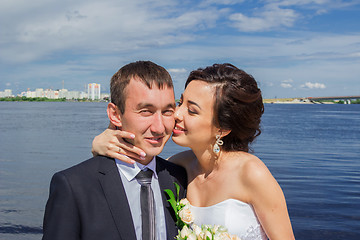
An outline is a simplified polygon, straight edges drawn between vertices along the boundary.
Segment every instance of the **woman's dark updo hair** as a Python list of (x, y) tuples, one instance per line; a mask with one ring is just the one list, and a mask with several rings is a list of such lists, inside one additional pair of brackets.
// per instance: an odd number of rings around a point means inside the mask
[(261, 134), (260, 125), (260, 120), (264, 111), (264, 107), (260, 90), (255, 79), (250, 75), (231, 64), (227, 63), (223, 64), (217, 64), (204, 68), (200, 68), (191, 72), (186, 82), (185, 87), (193, 80), (200, 80), (215, 86), (214, 120), (214, 124), (221, 129), (228, 130), (232, 130), (228, 135), (222, 138), (224, 143), (222, 147), (223, 151), (249, 151), (249, 144), (253, 142), (256, 137)]

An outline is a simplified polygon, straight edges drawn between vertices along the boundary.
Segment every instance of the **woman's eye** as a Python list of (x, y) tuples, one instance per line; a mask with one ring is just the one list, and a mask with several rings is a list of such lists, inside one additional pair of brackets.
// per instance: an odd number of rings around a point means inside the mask
[(189, 114), (197, 114), (197, 112), (193, 110), (189, 109), (188, 110)]

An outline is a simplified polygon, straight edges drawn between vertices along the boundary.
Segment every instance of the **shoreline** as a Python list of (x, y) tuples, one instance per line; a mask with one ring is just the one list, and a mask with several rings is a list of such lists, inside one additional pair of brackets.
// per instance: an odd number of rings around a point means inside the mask
[(340, 102), (328, 101), (312, 101), (306, 98), (276, 98), (274, 99), (263, 99), (263, 103), (274, 104), (341, 104)]

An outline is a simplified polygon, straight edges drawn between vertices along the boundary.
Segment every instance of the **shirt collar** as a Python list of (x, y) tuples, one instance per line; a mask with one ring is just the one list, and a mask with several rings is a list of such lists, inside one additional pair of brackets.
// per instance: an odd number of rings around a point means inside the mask
[(136, 162), (133, 164), (129, 164), (121, 161), (115, 158), (116, 164), (118, 168), (126, 178), (128, 181), (132, 181), (140, 171), (146, 168), (147, 168), (153, 171), (154, 174), (153, 175), (157, 180), (158, 176), (156, 172), (156, 164), (155, 155), (148, 165), (146, 165)]

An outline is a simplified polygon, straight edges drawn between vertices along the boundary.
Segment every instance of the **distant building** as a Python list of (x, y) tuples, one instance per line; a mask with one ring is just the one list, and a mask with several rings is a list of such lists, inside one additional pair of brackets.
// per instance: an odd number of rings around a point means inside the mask
[(0, 91), (0, 97), (13, 97), (12, 92), (12, 90), (10, 89), (5, 89), (4, 91)]
[[(60, 89), (56, 90), (50, 89), (36, 88), (35, 91), (31, 91), (29, 87), (26, 91), (22, 92), (16, 95), (20, 97), (35, 98), (61, 99), (64, 98), (68, 100), (86, 99), (99, 100), (109, 96), (108, 94), (100, 94), (100, 84), (93, 83), (88, 85), (88, 92), (80, 91), (70, 91), (67, 89)], [(10, 97), (14, 97), (11, 89), (5, 89), (4, 91), (0, 91), (0, 98)]]
[(36, 97), (36, 93), (37, 92), (33, 91), (28, 90), (26, 93), (26, 97), (29, 98), (35, 98)]
[(55, 89), (55, 91), (51, 89), (46, 89), (44, 92), (44, 96), (49, 99), (58, 99), (59, 97), (59, 91), (56, 91)]
[(13, 97), (12, 90), (10, 89), (6, 89), (4, 90), (5, 96), (6, 97)]
[(68, 92), (68, 90), (66, 89), (60, 89), (59, 92), (59, 96), (58, 94), (59, 98), (67, 98)]
[(99, 100), (101, 98), (100, 89), (100, 84), (95, 83), (91, 83), (89, 84), (88, 85), (88, 98), (92, 100)]
[(35, 96), (39, 98), (44, 97), (45, 97), (45, 93), (43, 89), (44, 88), (38, 88), (36, 89), (35, 90)]
[(82, 99), (81, 94), (81, 92), (77, 91), (69, 91), (67, 94), (66, 99)]

